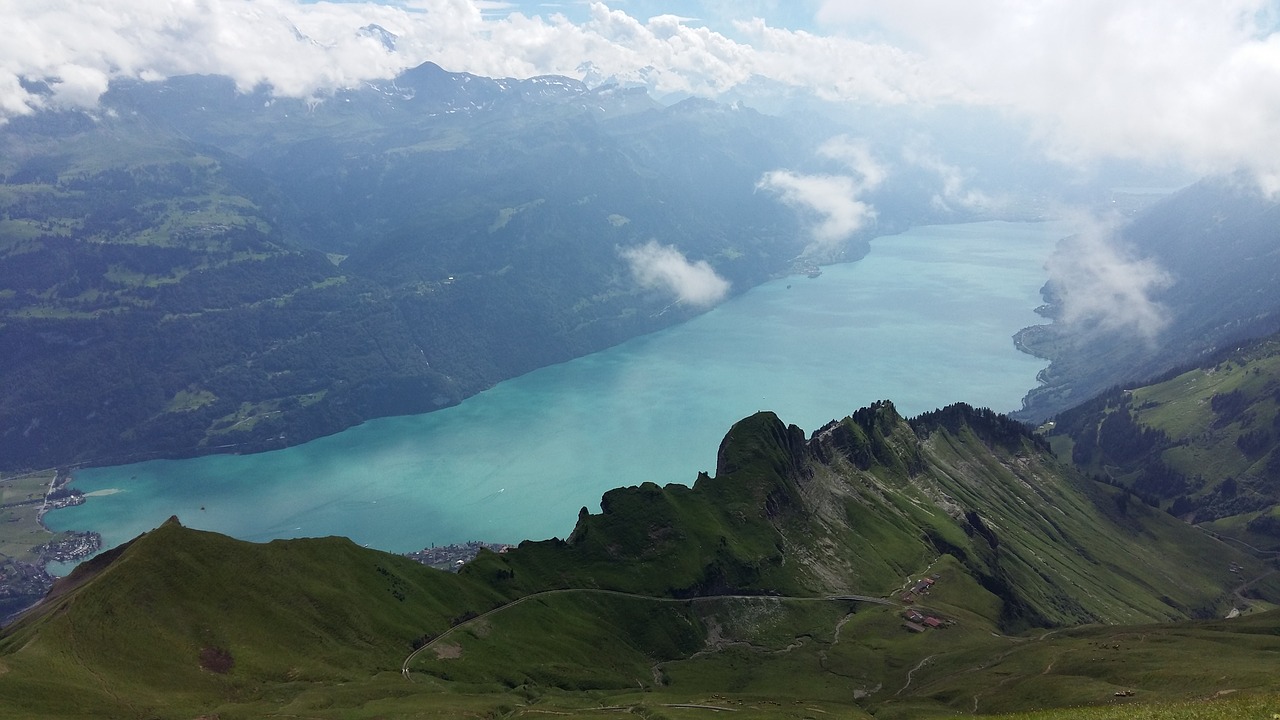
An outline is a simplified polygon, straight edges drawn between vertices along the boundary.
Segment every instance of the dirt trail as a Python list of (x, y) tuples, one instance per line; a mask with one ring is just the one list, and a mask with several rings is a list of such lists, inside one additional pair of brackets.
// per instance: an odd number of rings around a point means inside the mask
[(937, 656), (933, 655), (930, 655), (921, 660), (915, 667), (908, 671), (905, 684), (895, 694), (895, 696), (899, 695), (910, 686), (915, 672), (919, 670), (932, 659)]
[[(523, 596), (458, 624), (447, 629), (412, 652), (403, 661), (401, 671), (404, 678), (411, 681), (410, 666), (413, 660), (421, 653), (432, 648), (449, 636), (458, 631), (480, 622), (493, 615), (530, 600), (550, 595), (571, 593), (600, 594), (632, 598), (664, 603), (682, 603), (715, 601), (732, 599), (737, 600), (767, 600), (785, 602), (823, 602), (854, 601), (893, 606), (898, 604), (886, 599), (869, 596), (847, 594), (826, 596), (806, 597), (759, 595), (730, 595), (700, 596), (685, 598), (657, 597), (611, 590), (587, 588), (567, 588), (542, 591)], [(785, 651), (795, 649), (789, 646)]]

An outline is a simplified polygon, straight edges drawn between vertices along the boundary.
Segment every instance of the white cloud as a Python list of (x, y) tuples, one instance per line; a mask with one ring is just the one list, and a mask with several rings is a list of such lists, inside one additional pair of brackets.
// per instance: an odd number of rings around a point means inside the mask
[(944, 161), (940, 155), (930, 149), (922, 142), (908, 143), (902, 150), (903, 159), (910, 164), (936, 174), (941, 184), (941, 190), (931, 198), (931, 204), (940, 210), (947, 211), (961, 210), (976, 211), (990, 211), (998, 208), (1001, 203), (987, 194), (969, 185), (967, 174), (960, 168)]
[(775, 193), (782, 202), (817, 219), (811, 229), (813, 243), (805, 250), (804, 255), (828, 255), (838, 251), (843, 242), (876, 219), (876, 211), (871, 205), (859, 199), (860, 195), (879, 186), (888, 175), (888, 169), (873, 157), (866, 142), (840, 135), (823, 143), (817, 150), (818, 155), (844, 164), (855, 175), (803, 174), (781, 169), (764, 173), (755, 188)]
[(834, 251), (851, 235), (864, 227), (877, 216), (873, 207), (856, 198), (860, 188), (852, 177), (840, 175), (805, 175), (786, 170), (774, 170), (765, 174), (758, 183), (757, 188), (776, 193), (784, 203), (799, 210), (817, 216), (817, 221), (811, 229), (814, 243), (804, 254)]
[[(778, 28), (747, 12), (777, 12), (778, 2), (731, 3), (707, 0), (680, 9), (730, 23), (732, 37), (674, 13), (641, 20), (627, 13), (627, 2), (589, 3), (582, 22), (576, 24), (547, 5), (544, 15), (529, 17), (491, 0), (389, 0), (385, 3), (287, 0), (3, 0), (0, 4), (0, 119), (41, 108), (47, 100), (23, 90), (18, 79), (55, 81), (54, 105), (89, 106), (109, 79), (213, 72), (232, 76), (243, 91), (265, 84), (281, 95), (307, 97), (387, 76), (429, 60), (449, 69), (491, 76), (572, 75), (589, 60), (601, 76), (646, 84), (656, 92), (713, 96), (762, 78), (840, 102), (923, 106), (974, 104), (1005, 110), (1031, 122), (1048, 151), (1070, 162), (1115, 156), (1176, 163), (1201, 174), (1250, 170), (1265, 190), (1280, 191), (1280, 10), (1276, 0), (945, 0), (826, 0), (816, 4), (823, 33)], [(398, 36), (394, 53), (357, 30), (374, 22)]]
[(707, 261), (690, 262), (677, 248), (651, 240), (645, 245), (623, 249), (620, 254), (627, 260), (638, 283), (644, 287), (659, 289), (673, 293), (679, 302), (706, 308), (723, 300), (730, 288), (730, 282), (719, 276)]
[(857, 184), (859, 191), (870, 191), (881, 185), (888, 175), (888, 168), (873, 157), (868, 143), (864, 140), (855, 140), (843, 134), (830, 139), (818, 148), (818, 155), (841, 162), (860, 177)]
[(963, 85), (971, 102), (1005, 108), (1031, 119), (1049, 148), (1061, 158), (1075, 161), (1103, 157), (1173, 160), (1200, 173), (1223, 173), (1247, 168), (1261, 179), (1280, 177), (1280, 34), (1276, 25), (1280, 12), (1275, 0), (1043, 0), (976, 0), (960, 3), (943, 0), (826, 0), (818, 16), (832, 27), (844, 27), (854, 31), (874, 26), (920, 55), (930, 74), (944, 72)]
[(942, 68), (927, 68), (924, 58), (913, 52), (886, 44), (771, 27), (759, 18), (736, 23), (737, 30), (748, 39), (750, 73), (794, 86), (809, 89), (819, 97), (830, 101), (894, 105), (915, 103), (930, 104), (964, 99), (964, 89)]
[[(913, 56), (891, 47), (771, 28), (758, 19), (738, 24), (744, 43), (677, 15), (659, 15), (643, 21), (598, 2), (590, 3), (586, 20), (576, 25), (559, 13), (531, 17), (509, 10), (508, 4), (473, 0), (405, 0), (391, 5), (372, 2), (303, 2), (297, 0), (7, 0), (0, 13), (0, 118), (38, 109), (43, 101), (19, 88), (16, 79), (60, 79), (63, 87), (56, 104), (90, 106), (100, 92), (102, 78), (139, 77), (153, 78), (192, 73), (228, 74), (243, 91), (265, 84), (282, 96), (305, 97), (387, 76), (429, 60), (451, 70), (498, 77), (526, 77), (544, 74), (576, 75), (581, 64), (590, 60), (603, 76), (649, 85), (655, 92), (713, 96), (758, 76), (812, 89), (823, 96), (879, 102), (903, 102), (936, 94), (932, 80), (912, 66)], [(358, 29), (373, 22), (397, 35), (396, 51), (389, 51)]]
[(1120, 242), (1115, 231), (1118, 224), (1084, 217), (1077, 224), (1084, 229), (1075, 236), (1061, 241), (1046, 266), (1050, 276), (1050, 285), (1057, 297), (1061, 322), (1074, 329), (1124, 330), (1133, 332), (1148, 341), (1152, 341), (1169, 322), (1167, 309), (1151, 298), (1152, 293), (1173, 284), (1171, 276), (1150, 259), (1136, 258)]
[(95, 104), (109, 78), (130, 77), (149, 79), (191, 73), (228, 74), (245, 92), (265, 82), (283, 96), (303, 97), (357, 84), (362, 80), (393, 75), (405, 67), (405, 59), (387, 52), (375, 39), (360, 35), (357, 29), (372, 22), (391, 28), (427, 22), (402, 8), (334, 3), (305, 4), (284, 0), (10, 0), (0, 14), (0, 107), (7, 115), (28, 112), (43, 106), (44, 100), (15, 87), (18, 78), (51, 81), (54, 106), (89, 107)]

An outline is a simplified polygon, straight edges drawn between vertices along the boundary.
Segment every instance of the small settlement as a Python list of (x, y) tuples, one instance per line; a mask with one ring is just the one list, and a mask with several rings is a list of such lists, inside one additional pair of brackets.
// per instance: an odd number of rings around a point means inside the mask
[(422, 564), (443, 570), (456, 571), (466, 563), (475, 558), (481, 550), (488, 550), (498, 553), (507, 552), (512, 546), (507, 544), (472, 541), (471, 542), (438, 546), (433, 546), (404, 555)]
[[(908, 608), (902, 612), (904, 628), (912, 632), (921, 633), (931, 629), (939, 629), (952, 625), (953, 621), (941, 619), (931, 614), (927, 614), (912, 608)], [(901, 596), (901, 600), (907, 604), (915, 604), (920, 597), (928, 594), (938, 579), (938, 575), (919, 579), (908, 591)]]

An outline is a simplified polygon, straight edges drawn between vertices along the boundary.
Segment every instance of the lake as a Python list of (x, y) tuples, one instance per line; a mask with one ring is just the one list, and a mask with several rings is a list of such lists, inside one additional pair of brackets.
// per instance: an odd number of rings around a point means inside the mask
[(93, 495), (81, 506), (51, 512), (45, 520), (52, 529), (97, 530), (108, 549), (176, 515), (185, 525), (255, 541), (287, 537), (345, 535), (362, 544), (395, 552), (470, 540), (507, 542), (569, 535), (580, 507), (598, 510), (599, 497), (610, 488), (647, 482), (692, 484), (698, 471), (714, 472), (717, 446), (732, 423), (758, 410), (769, 409), (808, 432), (879, 399), (890, 399), (907, 416), (959, 401), (1003, 411), (1016, 410), (1046, 363), (1015, 350), (1012, 333), (1043, 320), (1034, 314), (1053, 242), (1072, 231), (1067, 223), (984, 223), (923, 227), (873, 240), (870, 255), (856, 263), (825, 267), (820, 278), (792, 277), (761, 285), (682, 325), (636, 339), (608, 350), (511, 379), (452, 408), (424, 415), (379, 419), (299, 446), (256, 455), (219, 455), (76, 471), (74, 486)]

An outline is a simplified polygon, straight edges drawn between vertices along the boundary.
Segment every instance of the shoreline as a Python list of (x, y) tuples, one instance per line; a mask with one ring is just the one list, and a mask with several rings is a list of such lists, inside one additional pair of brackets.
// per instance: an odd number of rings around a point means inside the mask
[[(4, 536), (4, 551), (0, 553), (0, 624), (6, 624), (41, 601), (58, 579), (47, 570), (50, 563), (80, 561), (98, 552), (102, 545), (101, 535), (94, 531), (54, 531), (45, 524), (44, 517), (50, 511), (85, 503), (84, 493), (68, 487), (71, 480), (70, 471), (66, 467), (29, 472), (0, 479), (0, 488), (6, 499), (17, 497), (21, 499), (0, 504), (0, 508), (8, 516)], [(32, 545), (32, 533), (37, 538)]]
[[(1012, 237), (1029, 237), (1028, 243), (1021, 243), (1020, 247), (1024, 245), (1030, 251), (1042, 246), (1046, 247), (1051, 246), (1052, 241), (1040, 242), (1050, 236), (1057, 237), (1053, 232), (1056, 228), (1057, 224), (1045, 224), (1041, 222), (1032, 223), (1033, 227), (1027, 231), (1021, 231), (1011, 225), (1020, 224), (1000, 223), (984, 229), (989, 223), (983, 222), (975, 222), (973, 223), (954, 223), (965, 227), (955, 236), (965, 243), (982, 243), (1005, 242), (1001, 238)], [(926, 259), (931, 253), (928, 248), (941, 237), (949, 237), (946, 231), (952, 223), (939, 225), (924, 225), (924, 229), (937, 228), (932, 231), (921, 233), (917, 236), (908, 237), (908, 246), (910, 250), (916, 247), (922, 247), (922, 251), (917, 252), (913, 250), (908, 260), (902, 260), (901, 263), (916, 263), (913, 257), (923, 251)], [(128, 470), (120, 471), (110, 475), (99, 475), (95, 471), (89, 472), (86, 468), (80, 478), (95, 478), (91, 486), (87, 479), (81, 482), (92, 489), (101, 487), (132, 488), (128, 479), (130, 474)], [(1000, 346), (1001, 357), (1012, 355), (1019, 356), (1023, 359), (1028, 356), (1027, 348), (1015, 346), (1010, 348), (1008, 339), (1011, 333), (1017, 333), (1022, 322), (1028, 322), (1024, 311), (1023, 315), (1016, 317), (1016, 322), (1005, 325), (1008, 331), (1001, 333), (1001, 337), (996, 340)], [(1000, 405), (1007, 407), (1015, 413), (1020, 401), (1030, 392), (1038, 388), (1038, 383), (1029, 377), (1024, 378), (1019, 375), (1018, 387), (1013, 387), (1009, 398), (1002, 397)], [(804, 286), (807, 291), (814, 293), (834, 282), (827, 275), (838, 278), (843, 277), (842, 273), (825, 273), (818, 283), (810, 284), (802, 279), (795, 281), (788, 277), (787, 282), (797, 282), (797, 287)], [(169, 473), (173, 471), (167, 462), (147, 462), (138, 468), (137, 473), (141, 479), (143, 471), (158, 475)], [(139, 523), (137, 528), (131, 527), (131, 532), (127, 533), (118, 532), (104, 523), (104, 529), (112, 543), (146, 530)], [(474, 527), (470, 532), (466, 532), (466, 528), (462, 528), (463, 533), (455, 533), (448, 537), (442, 536), (432, 539), (436, 542), (445, 541), (443, 542), (459, 541), (468, 537), (484, 537), (486, 533), (482, 532), (476, 533)], [(223, 448), (205, 448), (206, 454), (231, 455), (245, 456), (250, 455), (242, 447), (240, 452), (229, 452)], [(342, 488), (337, 492), (329, 494), (335, 497), (324, 496), (331, 501), (335, 500), (342, 501), (347, 500), (352, 494), (352, 488)], [(1028, 293), (1027, 300), (1018, 302), (1018, 306), (1023, 308), (1040, 304), (1038, 293)], [(413, 538), (398, 538), (396, 543), (387, 545), (390, 547), (399, 546), (399, 548), (413, 547), (418, 543), (413, 543)], [(106, 502), (113, 502), (117, 505), (129, 505), (135, 498), (122, 496)], [(886, 240), (886, 245), (897, 242), (898, 233), (888, 233), (877, 237)], [(538, 530), (530, 537), (539, 537), (543, 534), (552, 534), (562, 528), (554, 528), (549, 530)], [(1016, 252), (1010, 252), (1010, 258), (1022, 259), (1029, 253), (1020, 250)], [(1036, 270), (1031, 276), (1038, 281), (1043, 278), (1043, 270)], [(860, 258), (856, 263), (835, 263), (839, 265), (844, 265), (846, 269), (859, 264), (864, 260)], [(217, 482), (211, 469), (206, 482)], [(368, 501), (377, 496), (360, 496), (361, 500)], [(581, 503), (593, 502), (595, 498), (584, 498)], [(837, 414), (848, 409), (833, 409), (832, 412)], [(141, 456), (147, 459), (155, 457), (154, 453)], [(330, 534), (340, 534), (339, 529), (330, 530)], [(365, 434), (376, 434), (376, 429), (369, 428), (370, 432)], [(64, 520), (63, 528), (73, 524)], [(716, 435), (716, 441), (721, 438), (721, 433), (711, 433)], [(308, 528), (307, 532), (316, 533), (315, 528)], [(363, 504), (357, 510), (361, 512), (365, 512)], [(358, 530), (347, 529), (347, 533), (358, 532)], [(824, 415), (822, 419), (829, 419), (833, 415)], [(370, 419), (366, 424), (372, 423), (379, 419)], [(448, 511), (455, 512), (458, 510), (449, 507)], [(919, 409), (928, 409), (929, 405), (925, 405)], [(790, 273), (791, 277), (797, 277), (796, 273)], [(296, 437), (290, 437), (291, 441), (297, 441)], [(214, 465), (204, 465), (208, 468), (214, 468)], [(195, 510), (195, 505), (187, 511)], [(581, 502), (574, 502), (570, 505), (576, 505)], [(1034, 369), (1028, 375), (1036, 373)], [(223, 468), (219, 461), (218, 468)], [(231, 466), (242, 466), (229, 464), (227, 468)], [(304, 523), (294, 523), (291, 528), (295, 525)], [(916, 266), (905, 264), (901, 266)], [(172, 511), (179, 511), (173, 507)], [(526, 534), (521, 530), (520, 534)], [(420, 538), (419, 542), (426, 538)], [(891, 256), (896, 255), (891, 252)], [(814, 420), (812, 424), (818, 422)], [(760, 400), (764, 400), (763, 396)]]

